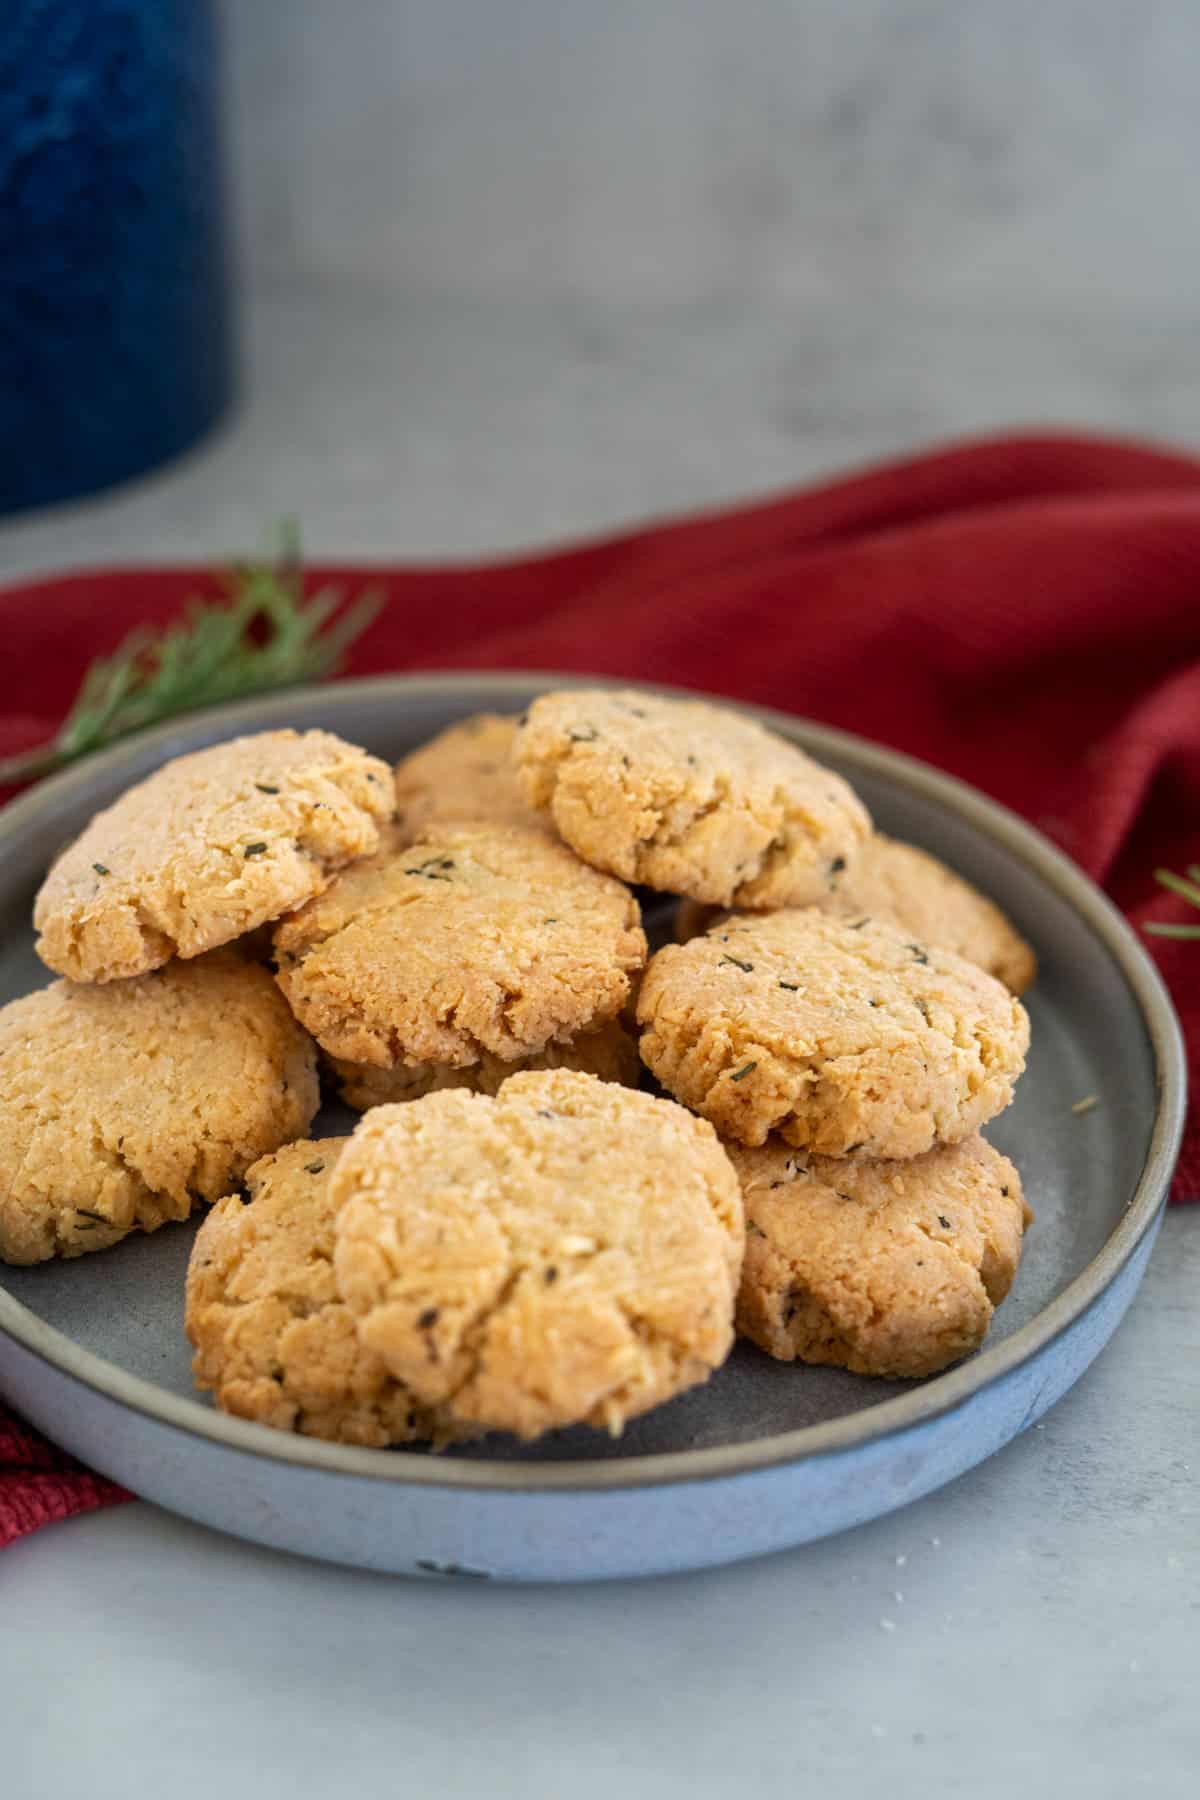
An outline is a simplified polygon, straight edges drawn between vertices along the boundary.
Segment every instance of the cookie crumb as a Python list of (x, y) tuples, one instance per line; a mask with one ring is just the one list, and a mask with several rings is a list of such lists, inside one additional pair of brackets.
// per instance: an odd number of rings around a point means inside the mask
[(1073, 1116), (1081, 1116), (1097, 1107), (1100, 1103), (1098, 1094), (1091, 1094), (1074, 1103), (1070, 1109)]

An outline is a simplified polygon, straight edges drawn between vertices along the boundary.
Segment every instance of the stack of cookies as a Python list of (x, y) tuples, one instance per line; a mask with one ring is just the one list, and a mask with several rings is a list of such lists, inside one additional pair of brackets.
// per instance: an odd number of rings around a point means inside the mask
[(626, 878), (681, 895), (675, 943), (653, 956), (640, 988), (640, 1058), (668, 1093), (716, 1126), (742, 1186), (748, 1239), (737, 1304), (737, 1328), (775, 1358), (841, 1365), (859, 1373), (895, 1377), (930, 1375), (978, 1346), (1015, 1275), (1028, 1216), (1017, 1170), (977, 1133), (1009, 1103), (1028, 1048), (1029, 1020), (1016, 995), (1034, 979), (1034, 955), (993, 904), (924, 852), (874, 833), (864, 808), (844, 782), (752, 723), (701, 703), (653, 700), (641, 695), (576, 691), (541, 698), (519, 729), (516, 756), (525, 790), (581, 856)]
[[(392, 770), (326, 732), (266, 732), (173, 761), (101, 813), (52, 868), (35, 905), (40, 954), (62, 980), (0, 1011), (0, 1258), (24, 1263), (103, 1248), (216, 1201), (195, 1238), (185, 1302), (197, 1380), (228, 1411), (284, 1429), (361, 1444), (445, 1443), (500, 1429), (526, 1438), (580, 1421), (610, 1430), (709, 1376), (740, 1332), (773, 1356), (888, 1376), (928, 1375), (978, 1346), (1015, 1274), (1026, 1216), (1018, 1173), (978, 1132), (1010, 1101), (1029, 1038), (1018, 993), (1034, 976), (1032, 953), (989, 901), (919, 850), (881, 838), (846, 782), (748, 719), (705, 703), (584, 689), (543, 695), (520, 720), (484, 714), (456, 725)], [(311, 1138), (320, 1069), (362, 1118), (350, 1136)], [(676, 937), (650, 958), (635, 887), (677, 897)]]

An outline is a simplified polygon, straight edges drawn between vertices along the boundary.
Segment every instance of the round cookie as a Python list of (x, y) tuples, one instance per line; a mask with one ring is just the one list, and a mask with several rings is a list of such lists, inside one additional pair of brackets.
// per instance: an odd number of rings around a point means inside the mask
[(966, 1137), (1009, 1104), (1028, 1044), (1029, 1024), (1024, 1008), (998, 981), (952, 953), (921, 944), (877, 921), (843, 922), (813, 909), (791, 909), (760, 917), (733, 917), (685, 945), (668, 945), (652, 959), (643, 980), (638, 1007), (641, 1058), (669, 1091), (738, 1141), (755, 1146), (776, 1130), (791, 1144), (836, 1156), (910, 1157)]
[(177, 956), (188, 959), (234, 939), (304, 903), (322, 890), (335, 869), (378, 848), (380, 824), (391, 817), (394, 803), (391, 771), (386, 764), (327, 732), (281, 730), (244, 737), (172, 760), (99, 813), (54, 864), (37, 897), (34, 915), (40, 957), (51, 969), (78, 982), (104, 982), (149, 972)]
[(494, 1096), (503, 1082), (519, 1070), (564, 1068), (590, 1073), (599, 1079), (637, 1088), (642, 1068), (634, 1040), (620, 1021), (613, 1019), (564, 1044), (552, 1044), (537, 1055), (512, 1063), (485, 1052), (477, 1063), (461, 1068), (424, 1063), (381, 1069), (336, 1058), (328, 1059), (345, 1102), (363, 1112), (377, 1105), (410, 1101), (440, 1089), (461, 1088)]
[(331, 1056), (384, 1069), (401, 1062), (470, 1067), (486, 1053), (510, 1062), (540, 1053), (552, 1042), (563, 1042), (619, 1013), (647, 951), (636, 902), (624, 885), (588, 867), (543, 831), (480, 823), (441, 826), (416, 845), (389, 848), (338, 877), (323, 895), (279, 925), (275, 938), (278, 980), (293, 1009)]
[(855, 864), (819, 904), (822, 910), (847, 919), (877, 917), (912, 938), (947, 949), (986, 970), (1017, 996), (1026, 990), (1036, 977), (1036, 958), (1032, 949), (992, 901), (931, 855), (910, 844), (873, 833)]
[(935, 1373), (979, 1347), (1019, 1268), (1023, 1231), (1033, 1216), (1024, 1204), (1020, 1177), (1011, 1162), (976, 1134), (951, 1147), (936, 1149), (905, 1163), (806, 1156), (773, 1137), (760, 1148), (727, 1147), (743, 1188), (748, 1239), (737, 1308), (737, 1330), (779, 1360), (838, 1365), (865, 1375), (912, 1379)]
[(867, 813), (847, 783), (794, 746), (738, 713), (705, 702), (664, 699), (638, 692), (581, 689), (545, 694), (534, 703), (518, 728), (514, 753), (525, 791), (532, 804), (549, 814), (561, 835), (585, 860), (632, 882), (724, 906), (763, 909), (815, 901), (850, 867), (871, 827)]
[(503, 1429), (529, 1440), (550, 1429), (584, 1422), (618, 1433), (624, 1421), (706, 1379), (731, 1348), (733, 1303), (743, 1247), (742, 1203), (732, 1167), (710, 1127), (673, 1104), (572, 1071), (514, 1074), (494, 1097), (446, 1090), (402, 1106), (376, 1108), (360, 1122), (334, 1176), (337, 1285), (358, 1320), (359, 1338), (449, 1431)]
[[(853, 865), (815, 905), (832, 916), (853, 919), (869, 916), (890, 924), (910, 937), (945, 948), (988, 971), (1018, 996), (1031, 985), (1036, 975), (1036, 955), (995, 904), (936, 858), (909, 844), (875, 833), (867, 840)], [(685, 898), (676, 910), (675, 939), (683, 943), (711, 928), (721, 911)]]
[(397, 764), (395, 774), (397, 822), (407, 842), (423, 837), (432, 823), (469, 820), (545, 828), (545, 822), (524, 797), (513, 765), (512, 752), (516, 729), (516, 717), (483, 712), (452, 725)]
[(198, 1388), (212, 1391), (218, 1407), (236, 1416), (308, 1436), (364, 1446), (400, 1444), (431, 1435), (430, 1422), (405, 1389), (390, 1377), (380, 1358), (359, 1342), (354, 1317), (338, 1295), (333, 1268), (335, 1206), (330, 1190), (333, 1171), (347, 1140), (302, 1140), (256, 1162), (246, 1174), (249, 1203), (234, 1195), (220, 1200), (200, 1226), (190, 1257), (186, 1290), (186, 1331), (195, 1351), (193, 1371)]
[(306, 1131), (319, 1103), (315, 1046), (295, 1022), (269, 974), (229, 950), (124, 983), (99, 986), (57, 982), (0, 1009), (0, 1260), (22, 1265), (106, 1248), (135, 1230), (150, 1231), (227, 1192), (257, 1158)]

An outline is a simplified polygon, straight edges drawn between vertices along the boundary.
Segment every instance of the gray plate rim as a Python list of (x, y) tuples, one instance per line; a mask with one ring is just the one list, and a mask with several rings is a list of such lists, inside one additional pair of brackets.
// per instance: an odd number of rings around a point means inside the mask
[(438, 1488), (514, 1492), (622, 1490), (717, 1480), (876, 1443), (960, 1408), (1042, 1350), (1083, 1316), (1121, 1270), (1154, 1225), (1166, 1197), (1184, 1131), (1188, 1067), (1179, 1024), (1161, 977), (1133, 930), (1093, 882), (1034, 827), (969, 785), (884, 745), (774, 709), (744, 704), (698, 690), (541, 670), (410, 672), (294, 688), (190, 715), (149, 730), (50, 778), (0, 811), (0, 854), (28, 819), (89, 787), (97, 772), (114, 775), (149, 749), (180, 754), (179, 738), (197, 734), (204, 742), (242, 729), (270, 729), (344, 694), (378, 701), (432, 689), (491, 703), (508, 693), (514, 704), (532, 687), (616, 685), (731, 704), (785, 735), (803, 738), (804, 747), (908, 786), (956, 813), (1042, 877), (1081, 915), (1118, 965), (1138, 1002), (1156, 1065), (1157, 1105), (1147, 1160), (1122, 1218), (1096, 1256), (1039, 1314), (1005, 1340), (913, 1390), (841, 1418), (742, 1444), (607, 1460), (535, 1465), (356, 1448), (296, 1437), (216, 1412), (197, 1399), (182, 1399), (78, 1346), (0, 1288), (0, 1331), (78, 1382), (151, 1419), (242, 1453), (353, 1477)]

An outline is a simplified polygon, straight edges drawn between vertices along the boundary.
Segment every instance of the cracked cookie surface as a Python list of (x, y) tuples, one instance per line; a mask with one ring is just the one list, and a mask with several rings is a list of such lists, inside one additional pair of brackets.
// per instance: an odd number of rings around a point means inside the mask
[(362, 1112), (376, 1105), (406, 1102), (445, 1088), (463, 1088), (495, 1096), (503, 1082), (520, 1070), (572, 1069), (594, 1075), (599, 1079), (637, 1088), (642, 1068), (635, 1041), (619, 1020), (614, 1019), (563, 1044), (551, 1044), (542, 1052), (514, 1063), (485, 1052), (476, 1063), (460, 1068), (428, 1063), (398, 1064), (388, 1070), (329, 1057), (329, 1064), (338, 1081), (342, 1099)]
[[(1036, 978), (1035, 952), (995, 904), (947, 866), (913, 845), (874, 832), (863, 846), (852, 867), (839, 877), (833, 889), (814, 903), (821, 911), (847, 919), (874, 917), (919, 940), (947, 949), (986, 970), (1019, 996)], [(721, 910), (684, 899), (676, 911), (675, 938), (683, 943), (713, 927)]]
[(517, 717), (483, 712), (452, 725), (398, 763), (395, 770), (397, 823), (407, 842), (421, 838), (433, 822), (475, 820), (545, 829), (545, 820), (524, 797), (512, 759)]
[(390, 1377), (380, 1357), (359, 1343), (355, 1319), (337, 1292), (333, 1266), (335, 1206), (330, 1189), (334, 1169), (347, 1139), (302, 1140), (256, 1162), (246, 1174), (247, 1201), (236, 1195), (221, 1199), (200, 1226), (188, 1264), (185, 1330), (194, 1349), (193, 1371), (197, 1386), (211, 1392), (222, 1411), (277, 1428), (328, 1440), (379, 1448), (430, 1436), (432, 1424), (404, 1387)]
[(922, 944), (877, 921), (845, 922), (812, 909), (790, 909), (759, 917), (734, 917), (684, 945), (669, 945), (650, 960), (637, 1003), (642, 1059), (668, 1091), (740, 1142), (756, 1146), (773, 1130), (793, 1145), (836, 1156), (910, 1157), (966, 1137), (1008, 1105), (1028, 1047), (1029, 1020), (1021, 1004), (994, 978), (952, 953)]
[(378, 1108), (364, 1116), (340, 1162), (332, 1186), (337, 1203), (335, 1266), (338, 1289), (357, 1317), (359, 1337), (449, 1432), (499, 1428), (530, 1439), (549, 1429), (583, 1422), (617, 1432), (625, 1420), (704, 1380), (725, 1358), (732, 1342), (732, 1309), (744, 1243), (738, 1179), (712, 1128), (675, 1105), (570, 1071), (514, 1074), (494, 1098), (460, 1091), (438, 1092), (408, 1105)]
[(25, 1264), (107, 1248), (135, 1230), (150, 1231), (227, 1192), (254, 1160), (307, 1130), (319, 1104), (315, 1047), (291, 1015), (269, 974), (230, 950), (112, 986), (53, 984), (0, 1009), (0, 1260)]
[(913, 1379), (935, 1373), (979, 1347), (1016, 1274), (1030, 1213), (1023, 1200), (1020, 1178), (1012, 1163), (977, 1134), (959, 1143), (902, 1163), (808, 1156), (773, 1138), (761, 1147), (726, 1146), (743, 1188), (748, 1239), (736, 1314), (738, 1331), (776, 1359), (842, 1366), (860, 1374)]
[(636, 900), (621, 883), (587, 866), (545, 832), (498, 825), (464, 824), (439, 827), (417, 844), (386, 849), (337, 877), (325, 893), (278, 926), (275, 937), (278, 980), (294, 1011), (329, 1054), (383, 1069), (405, 1062), (467, 1067), (486, 1053), (508, 1062), (540, 1053), (552, 1042), (565, 1042), (620, 1012), (647, 951)]
[(380, 824), (392, 817), (394, 799), (389, 765), (327, 732), (281, 730), (244, 737), (171, 760), (96, 816), (51, 868), (34, 903), (39, 955), (52, 970), (78, 982), (104, 982), (152, 971), (175, 957), (192, 958), (281, 916), (319, 893), (337, 868), (378, 848)]
[(634, 691), (580, 689), (549, 693), (534, 702), (517, 730), (514, 754), (526, 794), (584, 859), (629, 881), (713, 903), (757, 909), (816, 901), (851, 864), (870, 829), (869, 816), (847, 783), (794, 746), (746, 717), (706, 702), (665, 699)]

